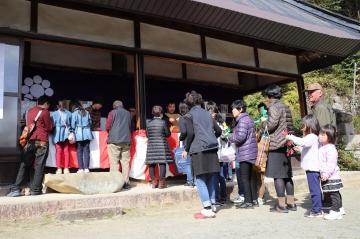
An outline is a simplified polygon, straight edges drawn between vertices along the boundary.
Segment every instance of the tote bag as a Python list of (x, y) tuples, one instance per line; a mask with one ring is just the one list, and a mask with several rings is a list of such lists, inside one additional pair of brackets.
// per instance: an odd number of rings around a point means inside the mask
[(185, 173), (186, 171), (185, 169), (191, 165), (191, 158), (188, 153), (188, 155), (186, 159), (183, 159), (182, 156), (183, 151), (184, 153), (184, 148), (182, 147), (176, 147), (174, 150), (174, 157), (177, 170), (178, 173)]
[(226, 163), (234, 161), (236, 158), (236, 148), (235, 144), (227, 142), (225, 144), (221, 144), (220, 149), (219, 147), (218, 154), (219, 160), (220, 162), (224, 162)]
[(256, 170), (260, 172), (265, 172), (266, 168), (266, 165), (268, 157), (268, 153), (270, 142), (270, 136), (266, 126), (265, 129), (265, 130), (259, 142), (258, 143), (258, 152), (255, 164)]

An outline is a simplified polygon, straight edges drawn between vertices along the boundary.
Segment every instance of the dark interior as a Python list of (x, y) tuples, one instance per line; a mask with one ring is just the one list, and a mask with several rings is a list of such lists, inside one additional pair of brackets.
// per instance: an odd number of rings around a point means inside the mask
[[(125, 108), (135, 107), (135, 98), (134, 79), (132, 74), (112, 74), (64, 69), (58, 68), (50, 69), (46, 67), (41, 67), (25, 66), (23, 73), (23, 79), (36, 75), (40, 75), (44, 79), (51, 81), (51, 87), (54, 91), (52, 107), (56, 106), (56, 100), (62, 99), (91, 101), (100, 97), (103, 101), (102, 116), (106, 117), (112, 106), (113, 101), (119, 99), (123, 101)], [(202, 94), (205, 100), (212, 100), (219, 104), (231, 104), (231, 102), (242, 97), (241, 92), (237, 89), (232, 89), (228, 87), (223, 87), (219, 85), (212, 85), (204, 83), (188, 82), (162, 79), (152, 76), (146, 76), (146, 84), (147, 118), (151, 118), (151, 109), (153, 105), (160, 105), (165, 108), (168, 102), (172, 101), (178, 103), (184, 99), (187, 91), (195, 90)]]

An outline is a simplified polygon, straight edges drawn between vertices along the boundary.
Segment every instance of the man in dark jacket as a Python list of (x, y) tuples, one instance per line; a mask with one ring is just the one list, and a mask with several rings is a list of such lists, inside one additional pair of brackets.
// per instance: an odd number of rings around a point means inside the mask
[(332, 125), (336, 128), (336, 117), (332, 107), (325, 101), (322, 86), (318, 83), (314, 83), (309, 85), (305, 91), (308, 93), (308, 97), (312, 113), (313, 113), (319, 122), (320, 127), (321, 127), (328, 124)]
[(31, 135), (29, 141), (25, 147), (22, 156), (23, 159), (20, 165), (16, 180), (9, 194), (6, 195), (9, 197), (15, 197), (22, 196), (21, 191), (21, 187), (25, 182), (27, 172), (31, 172), (30, 183), (30, 195), (38, 195), (42, 194), (42, 183), (44, 175), (44, 168), (45, 166), (49, 148), (48, 140), (48, 136), (53, 127), (48, 109), (50, 105), (50, 99), (44, 95), (38, 99), (38, 105), (28, 111), (26, 118), (27, 126), (35, 122), (35, 129)]
[(130, 155), (131, 133), (131, 116), (130, 112), (124, 109), (121, 101), (118, 100), (113, 103), (113, 110), (109, 114), (106, 123), (106, 129), (109, 133), (108, 140), (108, 153), (110, 165), (110, 172), (119, 171), (119, 162), (121, 163), (121, 167), (123, 176), (125, 181), (124, 188), (126, 189), (130, 188), (129, 176), (130, 162)]

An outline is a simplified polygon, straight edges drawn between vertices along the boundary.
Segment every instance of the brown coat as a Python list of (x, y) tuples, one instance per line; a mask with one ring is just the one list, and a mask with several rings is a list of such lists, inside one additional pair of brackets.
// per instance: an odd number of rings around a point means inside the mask
[(268, 109), (268, 118), (267, 125), (270, 136), (270, 144), (269, 149), (270, 151), (275, 150), (281, 148), (285, 146), (286, 142), (285, 135), (284, 137), (283, 132), (286, 128), (289, 134), (294, 134), (294, 129), (292, 116), (289, 107), (281, 101), (277, 99), (273, 99), (271, 103), (269, 104)]

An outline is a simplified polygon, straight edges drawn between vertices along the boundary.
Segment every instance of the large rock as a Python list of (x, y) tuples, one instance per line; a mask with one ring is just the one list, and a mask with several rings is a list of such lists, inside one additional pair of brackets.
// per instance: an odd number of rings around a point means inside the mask
[(349, 113), (341, 111), (335, 110), (336, 115), (337, 131), (338, 135), (354, 135), (355, 133), (355, 132), (352, 120), (352, 115)]
[(85, 173), (77, 174), (79, 173), (65, 174), (46, 174), (45, 177), (44, 182), (46, 186), (58, 192), (63, 193), (89, 194), (113, 193), (121, 190), (124, 184), (124, 180), (122, 174), (119, 172), (94, 172), (90, 173)]

